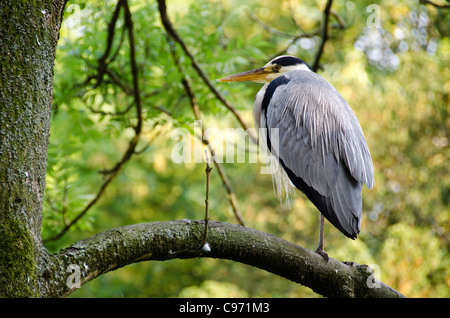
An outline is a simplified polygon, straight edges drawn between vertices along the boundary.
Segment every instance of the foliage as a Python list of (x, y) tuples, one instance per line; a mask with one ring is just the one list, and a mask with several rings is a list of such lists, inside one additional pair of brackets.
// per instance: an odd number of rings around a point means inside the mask
[[(450, 45), (447, 25), (448, 11), (414, 1), (387, 1), (380, 5), (380, 28), (368, 27), (370, 1), (335, 1), (332, 8), (335, 13), (330, 19), (330, 38), (326, 43), (319, 73), (333, 84), (349, 102), (361, 123), (372, 154), (375, 170), (375, 188), (371, 191), (364, 189), (362, 232), (356, 241), (349, 240), (327, 223), (324, 247), (332, 258), (378, 265), (383, 281), (411, 297), (450, 297), (449, 245), (450, 215), (449, 139)], [(47, 247), (55, 251), (67, 244), (108, 228), (134, 223), (187, 218), (202, 219), (204, 212), (205, 186), (205, 163), (176, 164), (170, 156), (177, 141), (170, 138), (175, 128), (186, 128), (192, 132), (195, 118), (189, 99), (181, 82), (184, 77), (189, 80), (201, 111), (203, 128), (218, 127), (216, 138), (229, 127), (240, 127), (235, 118), (215, 97), (195, 71), (189, 58), (167, 34), (160, 21), (157, 1), (132, 1), (131, 7), (143, 110), (144, 128), (138, 148), (142, 152), (134, 155), (109, 186), (99, 201), (60, 240), (47, 242)], [(54, 236), (96, 196), (106, 176), (98, 171), (110, 169), (120, 160), (132, 137), (136, 116), (133, 100), (125, 88), (132, 87), (130, 52), (122, 13), (116, 25), (108, 68), (112, 74), (96, 85), (95, 75), (107, 42), (107, 27), (118, 2), (86, 0), (66, 8), (55, 66), (54, 100), (43, 225), (43, 238)], [(259, 84), (215, 84), (215, 78), (264, 65), (271, 57), (288, 52), (312, 64), (321, 40), (320, 33), (324, 2), (287, 0), (281, 1), (245, 1), (225, 0), (177, 1), (167, 2), (169, 14), (176, 30), (211, 82), (240, 113), (248, 124), (252, 122), (251, 107)], [(175, 297), (179, 296), (300, 297), (316, 297), (309, 289), (245, 265), (226, 261), (203, 259), (199, 260), (136, 264), (98, 278), (75, 293), (73, 297)], [(317, 211), (303, 195), (297, 193), (291, 200), (290, 207), (275, 197), (270, 176), (260, 174), (260, 163), (222, 163), (247, 226), (268, 232), (311, 249), (315, 249), (319, 219)], [(210, 219), (237, 223), (215, 166), (211, 175)], [(173, 49), (180, 65), (174, 64)]]

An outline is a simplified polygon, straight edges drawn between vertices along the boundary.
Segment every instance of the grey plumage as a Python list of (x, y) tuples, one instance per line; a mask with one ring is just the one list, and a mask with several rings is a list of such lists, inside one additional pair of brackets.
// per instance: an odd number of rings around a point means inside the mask
[(328, 255), (324, 252), (323, 241), (324, 216), (345, 235), (354, 239), (360, 233), (362, 202), (361, 192), (363, 183), (372, 189), (374, 181), (373, 167), (369, 151), (359, 122), (348, 104), (335, 88), (323, 78), (312, 71), (306, 63), (296, 57), (284, 55), (275, 58), (260, 68), (220, 78), (220, 82), (251, 81), (265, 84), (255, 97), (253, 114), (257, 128), (265, 128), (260, 130), (260, 145), (271, 152), (271, 172), (280, 172), (274, 179), (276, 186), (281, 185), (289, 193), (293, 185), (305, 194), (321, 213), (319, 243), (316, 252), (328, 260)]
[(289, 72), (264, 86), (258, 95), (272, 93), (268, 106), (255, 99), (255, 115), (259, 113), (258, 126), (269, 129), (278, 128), (279, 140), (275, 142), (268, 137), (269, 148), (272, 154), (277, 157), (293, 183), (315, 204), (324, 216), (344, 234), (354, 239), (360, 231), (362, 200), (361, 196), (362, 182), (372, 189), (373, 183), (373, 168), (370, 154), (362, 130), (356, 117), (345, 100), (334, 87), (319, 75), (308, 70), (298, 70)]

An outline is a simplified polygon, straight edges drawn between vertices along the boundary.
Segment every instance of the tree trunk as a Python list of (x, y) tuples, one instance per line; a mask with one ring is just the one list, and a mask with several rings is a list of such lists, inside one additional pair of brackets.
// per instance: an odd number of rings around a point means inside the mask
[(52, 97), (53, 68), (60, 25), (65, 1), (61, 0), (1, 0), (0, 6), (0, 171), (0, 296), (39, 296), (39, 283), (37, 266), (43, 249), (40, 232), (45, 183), (47, 155)]

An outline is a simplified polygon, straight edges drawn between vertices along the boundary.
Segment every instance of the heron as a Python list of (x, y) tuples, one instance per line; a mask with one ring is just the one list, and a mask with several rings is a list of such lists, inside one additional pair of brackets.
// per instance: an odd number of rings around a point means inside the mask
[[(255, 125), (260, 133), (260, 147), (265, 147), (277, 164), (282, 167), (281, 172), (287, 176), (284, 187), (288, 188), (290, 183), (306, 195), (320, 212), (319, 240), (316, 252), (328, 262), (328, 255), (324, 250), (324, 217), (346, 236), (355, 240), (361, 229), (362, 195), (363, 183), (371, 190), (374, 183), (374, 173), (372, 159), (361, 127), (354, 113), (347, 102), (335, 88), (325, 79), (312, 70), (306, 62), (294, 56), (283, 55), (274, 58), (263, 67), (217, 79), (221, 82), (229, 82), (250, 81), (264, 84), (255, 97), (253, 111)], [(277, 134), (269, 133), (275, 129)]]

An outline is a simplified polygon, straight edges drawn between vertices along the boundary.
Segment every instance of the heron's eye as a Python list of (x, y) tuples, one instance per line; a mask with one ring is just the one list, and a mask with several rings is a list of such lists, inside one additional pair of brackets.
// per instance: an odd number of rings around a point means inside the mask
[(278, 72), (281, 68), (281, 66), (277, 64), (276, 63), (273, 67), (273, 71), (276, 72)]

